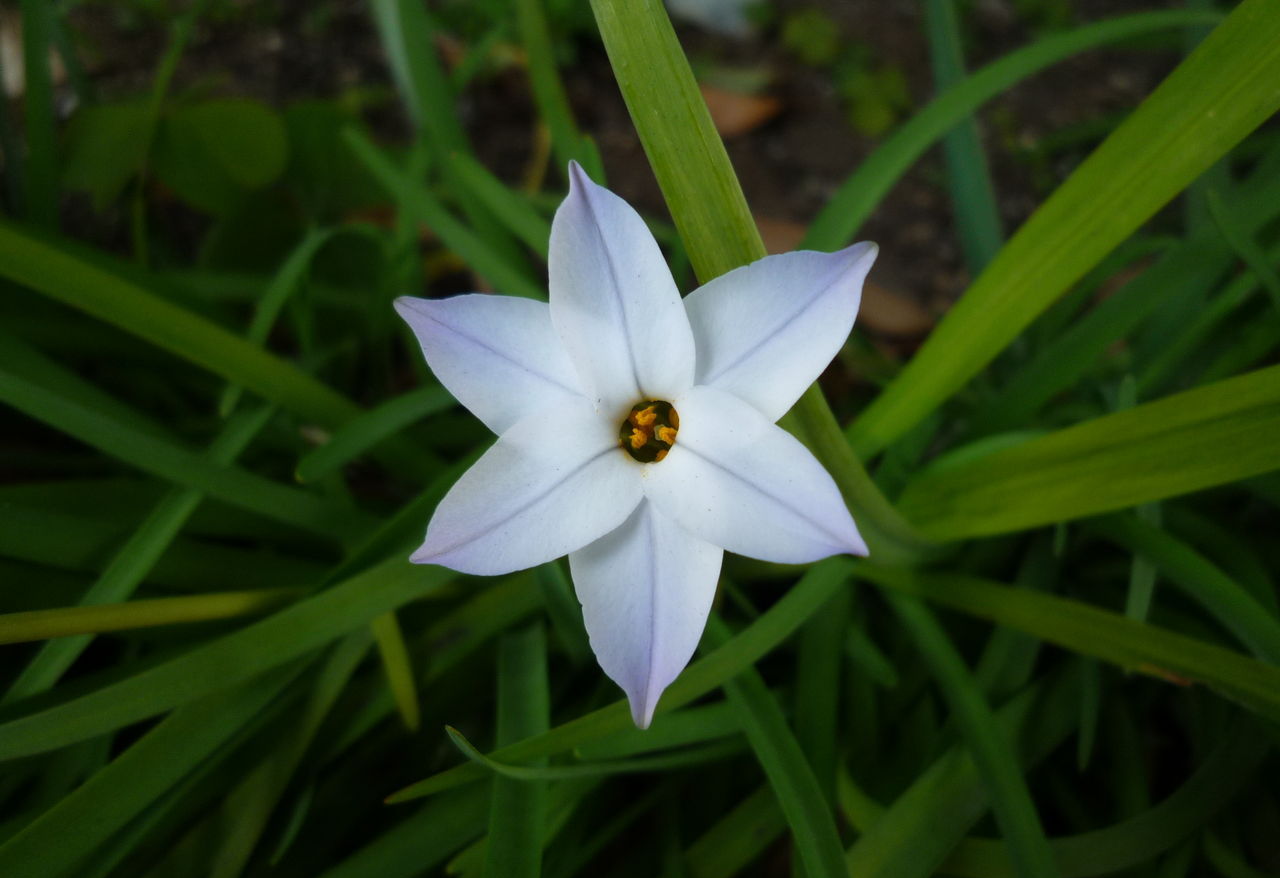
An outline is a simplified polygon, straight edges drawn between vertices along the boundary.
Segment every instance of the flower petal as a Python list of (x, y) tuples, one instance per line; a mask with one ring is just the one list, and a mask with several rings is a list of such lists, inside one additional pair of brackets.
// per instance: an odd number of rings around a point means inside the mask
[(570, 164), (571, 190), (553, 219), (548, 262), (551, 318), (579, 374), (584, 391), (602, 401), (608, 409), (622, 412), (641, 399), (672, 399), (692, 385), (694, 365), (694, 341), (679, 294), (659, 248), (640, 216), (619, 197), (592, 182), (575, 162)]
[(642, 467), (620, 450), (615, 426), (601, 418), (587, 400), (579, 399), (547, 412), (530, 415), (513, 426), (459, 479), (441, 501), (428, 527), (425, 542), (411, 558), (414, 562), (440, 564), (465, 573), (495, 575), (531, 567), (574, 551), (615, 529), (640, 503)]
[(636, 726), (647, 728), (662, 692), (686, 666), (699, 642), (714, 595), (724, 551), (690, 534), (644, 500), (619, 528), (570, 555), (570, 568), (593, 650), (604, 672), (627, 693)]
[(548, 304), (523, 298), (478, 294), (435, 300), (401, 297), (394, 302), (397, 311), (413, 331), (434, 374), (452, 395), (494, 432), (500, 435), (522, 418), (581, 397), (577, 375), (552, 326)]
[(728, 391), (756, 407), (772, 422), (781, 417), (828, 365), (848, 337), (858, 309), (864, 280), (878, 252), (877, 245), (865, 241), (833, 254), (805, 250), (770, 256), (722, 275), (697, 289), (684, 300), (695, 338), (697, 354), (696, 383)]
[(710, 387), (696, 387), (674, 402), (681, 421), (674, 447), (663, 461), (648, 465), (644, 478), (645, 494), (659, 510), (702, 539), (744, 556), (782, 563), (806, 563), (837, 553), (867, 554), (867, 549), (831, 476), (798, 440), (766, 419), (755, 408), (725, 392)]

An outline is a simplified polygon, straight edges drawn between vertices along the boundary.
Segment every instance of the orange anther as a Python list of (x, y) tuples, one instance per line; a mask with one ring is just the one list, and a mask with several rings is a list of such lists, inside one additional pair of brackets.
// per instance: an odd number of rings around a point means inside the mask
[(638, 427), (633, 430), (629, 440), (632, 448), (637, 450), (644, 446), (651, 438), (649, 432)]
[(631, 413), (629, 420), (634, 424), (641, 427), (645, 427), (653, 424), (657, 417), (657, 414), (654, 406), (651, 405), (643, 409)]
[(655, 462), (660, 462), (668, 455), (669, 451), (666, 449), (662, 449), (657, 452), (654, 459)]
[(674, 444), (677, 433), (676, 428), (664, 426), (658, 426), (655, 432), (658, 440), (669, 445)]

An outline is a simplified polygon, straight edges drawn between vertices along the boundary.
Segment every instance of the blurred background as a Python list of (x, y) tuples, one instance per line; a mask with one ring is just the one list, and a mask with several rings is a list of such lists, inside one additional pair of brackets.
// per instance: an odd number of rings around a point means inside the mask
[[(323, 0), (305, 4), (259, 0), (210, 0), (192, 7), (159, 0), (84, 0), (56, 4), (54, 89), (60, 124), (57, 164), (63, 192), (58, 211), (65, 232), (123, 255), (145, 247), (150, 265), (258, 274), (275, 270), (307, 226), (352, 220), (390, 225), (392, 201), (340, 139), (343, 127), (356, 124), (386, 146), (408, 145), (413, 129), (368, 5), (358, 0)], [(850, 0), (751, 2), (681, 0), (669, 6), (764, 237), (773, 252), (795, 248), (810, 221), (873, 148), (957, 75), (932, 65), (927, 3)], [(1068, 58), (1001, 94), (981, 110), (979, 133), (988, 160), (1000, 225), (1009, 233), (1175, 64), (1185, 47), (1186, 33), (1166, 29)], [(553, 207), (566, 184), (534, 102), (515, 8), (503, 0), (429, 3), (435, 45), (457, 97), (457, 117), (478, 161), (504, 181)], [(951, 212), (942, 151), (935, 148), (897, 184), (859, 234), (883, 247), (860, 323), (893, 355), (910, 348), (972, 277)], [(611, 73), (586, 3), (552, 0), (546, 4), (547, 27), (573, 116), (599, 149), (610, 187), (655, 219), (666, 212)], [(976, 0), (955, 4), (965, 67), (978, 68), (1021, 46), (1088, 21), (1172, 5), (1130, 0)], [(385, 283), (389, 267), (367, 240), (350, 237), (326, 245), (309, 274), (315, 283), (356, 292)], [(400, 291), (450, 292), (487, 287), (423, 228), (418, 264), (395, 266)], [(23, 98), (21, 18), (10, 8), (3, 17), (5, 85), (11, 102)], [(164, 93), (153, 142), (146, 143), (148, 103)], [(12, 213), (22, 202), (11, 172), (6, 200)], [(177, 16), (190, 16), (189, 33), (177, 33)]]
[[(440, 731), (451, 722), (482, 750), (607, 711), (620, 694), (593, 663), (563, 564), (483, 581), (405, 565), (440, 495), (492, 437), (435, 382), (390, 304), (395, 297), (485, 291), (544, 296), (547, 223), (564, 195), (569, 154), (649, 219), (685, 293), (697, 285), (621, 97), (588, 3), (578, 0), (26, 0), (0, 3), (0, 402), (0, 864), (24, 864), (10, 877), (252, 875), (342, 878), (484, 871), (492, 785)], [(840, 424), (849, 424), (896, 374), (1007, 239), (1236, 4), (1193, 0), (671, 0), (672, 19), (767, 245), (773, 252), (797, 248), (851, 180), (894, 180), (856, 235), (881, 244), (854, 335), (821, 381)], [(963, 533), (945, 560), (959, 577), (987, 576), (1028, 600), (1023, 629), (990, 623), (990, 605), (941, 614), (937, 638), (1014, 735), (1045, 834), (1076, 875), (1256, 877), (1280, 863), (1272, 675), (1280, 641), (1275, 584), (1280, 483), (1268, 458), (1242, 477), (1228, 466), (1187, 488), (1166, 458), (1152, 468), (1160, 502), (1093, 506)], [(874, 459), (873, 479), (888, 498), (917, 483), (915, 512), (931, 505), (930, 462), (965, 463), (1086, 421), (1107, 439), (1114, 412), (1243, 373), (1260, 400), (1280, 343), (1276, 257), (1280, 135), (1273, 118), (1235, 148), (1078, 280), (982, 372)], [(1014, 875), (981, 778), (967, 762), (948, 686), (935, 683), (922, 640), (873, 585), (729, 558), (717, 607), (737, 630), (764, 622), (760, 692), (782, 728), (791, 722), (844, 837), (891, 878), (927, 874), (948, 855), (952, 875)], [(727, 702), (707, 698), (646, 736), (603, 726), (537, 786), (549, 830), (527, 847), (546, 875), (801, 875), (785, 820)], [(913, 128), (936, 99), (995, 64), (1002, 70), (981, 110), (915, 161), (911, 149), (943, 137)], [(543, 697), (533, 727), (504, 731), (494, 706), (536, 669)], [(485, 780), (394, 809), (384, 796), (461, 764)], [(1169, 667), (1246, 681), (1262, 716)], [(1273, 416), (1262, 402), (1239, 417), (1241, 437)], [(871, 833), (882, 812), (910, 821), (909, 832)], [(1204, 575), (1213, 587), (1165, 588)]]

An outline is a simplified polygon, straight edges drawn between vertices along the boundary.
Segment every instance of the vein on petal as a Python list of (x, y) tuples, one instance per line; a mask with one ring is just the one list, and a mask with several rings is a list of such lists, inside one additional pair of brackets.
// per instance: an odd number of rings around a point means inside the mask
[(835, 546), (846, 547), (846, 539), (828, 528), (820, 521), (811, 517), (798, 507), (771, 493), (755, 482), (743, 476), (721, 463), (703, 454), (687, 443), (682, 446), (686, 452), (733, 478), (762, 496), (790, 512), (798, 518), (808, 523), (821, 533), (832, 539)]
[(514, 359), (501, 350), (490, 345), (482, 339), (463, 331), (456, 326), (445, 322), (428, 310), (423, 310), (412, 306), (408, 306), (413, 308), (414, 313), (424, 317), (431, 322), (458, 337), (482, 349), (501, 360), (505, 361), (537, 378), (538, 378), (575, 396), (583, 396), (581, 391), (566, 385), (552, 376), (532, 368), (528, 364)]
[(641, 719), (646, 720), (645, 727), (651, 718), (651, 689), (654, 673), (653, 665), (655, 648), (658, 589), (657, 583), (659, 579), (657, 545), (654, 523), (652, 518), (654, 511), (649, 501), (643, 500), (642, 520), (645, 531), (644, 539), (648, 547), (648, 553), (651, 563), (647, 565), (649, 600), (648, 604), (649, 614), (648, 624), (649, 636), (646, 643), (645, 672), (642, 688)]
[[(799, 307), (774, 325), (772, 329), (760, 337), (772, 340), (794, 323), (805, 313), (812, 304), (827, 294), (830, 289), (837, 284), (845, 272), (843, 263), (837, 271), (838, 276), (821, 285), (818, 293), (801, 303)], [(759, 354), (764, 345), (757, 344), (746, 347), (735, 359), (717, 369), (714, 374), (709, 374), (702, 379), (701, 384), (711, 384), (740, 366), (750, 358)]]
[(612, 443), (584, 461), (557, 481), (550, 485), (509, 514), (486, 526), (482, 530), (470, 534), (442, 548), (433, 549), (430, 554), (415, 554), (414, 560), (428, 560), (448, 554), (482, 539), (540, 503), (566, 483), (606, 455), (617, 449)]
[(586, 182), (582, 183), (582, 200), (590, 219), (590, 227), (599, 241), (599, 249), (602, 253), (612, 281), (612, 292), (623, 333), (623, 342), (626, 349), (633, 383), (637, 395), (643, 395), (627, 314), (621, 293), (621, 286), (617, 269), (611, 251), (606, 242), (587, 185), (594, 185), (579, 168), (577, 172)]

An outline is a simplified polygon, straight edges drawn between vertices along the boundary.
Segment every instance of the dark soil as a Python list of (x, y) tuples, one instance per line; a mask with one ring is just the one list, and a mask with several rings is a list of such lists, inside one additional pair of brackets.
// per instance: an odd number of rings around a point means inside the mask
[[(694, 62), (767, 71), (769, 93), (781, 100), (782, 110), (772, 121), (728, 141), (729, 152), (754, 212), (763, 219), (804, 225), (878, 143), (854, 130), (828, 73), (803, 65), (781, 47), (776, 27), (740, 41), (688, 27), (679, 29), (682, 41)], [(173, 88), (251, 96), (281, 106), (298, 99), (335, 97), (351, 88), (391, 89), (391, 81), (366, 5), (360, 0), (330, 0), (318, 4), (248, 3), (238, 13), (200, 24), (175, 77)], [(1116, 115), (1140, 102), (1179, 58), (1167, 40), (1163, 50), (1128, 49), (1086, 53), (1037, 75), (986, 107), (980, 119), (1006, 233), (1015, 229), (1097, 140), (1093, 135), (1050, 155), (1036, 152), (1046, 135)], [(940, 152), (935, 149), (896, 186), (858, 236), (879, 241), (883, 250), (874, 275), (878, 283), (941, 311), (968, 283), (953, 227)], [(581, 127), (595, 138), (604, 156), (611, 187), (643, 211), (663, 215), (661, 198), (598, 42), (578, 39), (575, 64), (564, 71), (567, 90)], [(901, 69), (917, 107), (934, 95), (920, 3), (908, 0), (774, 0), (775, 21), (801, 8), (818, 8), (839, 26), (844, 37), (867, 46), (877, 62)], [(504, 178), (518, 180), (533, 151), (534, 116), (524, 72), (517, 66), (475, 80), (460, 100), (459, 110), (481, 159)], [(80, 6), (73, 18), (92, 81), (101, 97), (122, 97), (147, 92), (168, 33), (158, 21), (125, 27), (109, 4)], [(1010, 2), (976, 0), (963, 11), (971, 70), (1035, 39), (1037, 27)], [(1145, 0), (1075, 0), (1070, 15), (1077, 24), (1165, 5)], [(396, 105), (390, 100), (373, 124), (389, 140), (406, 134), (408, 128)]]

